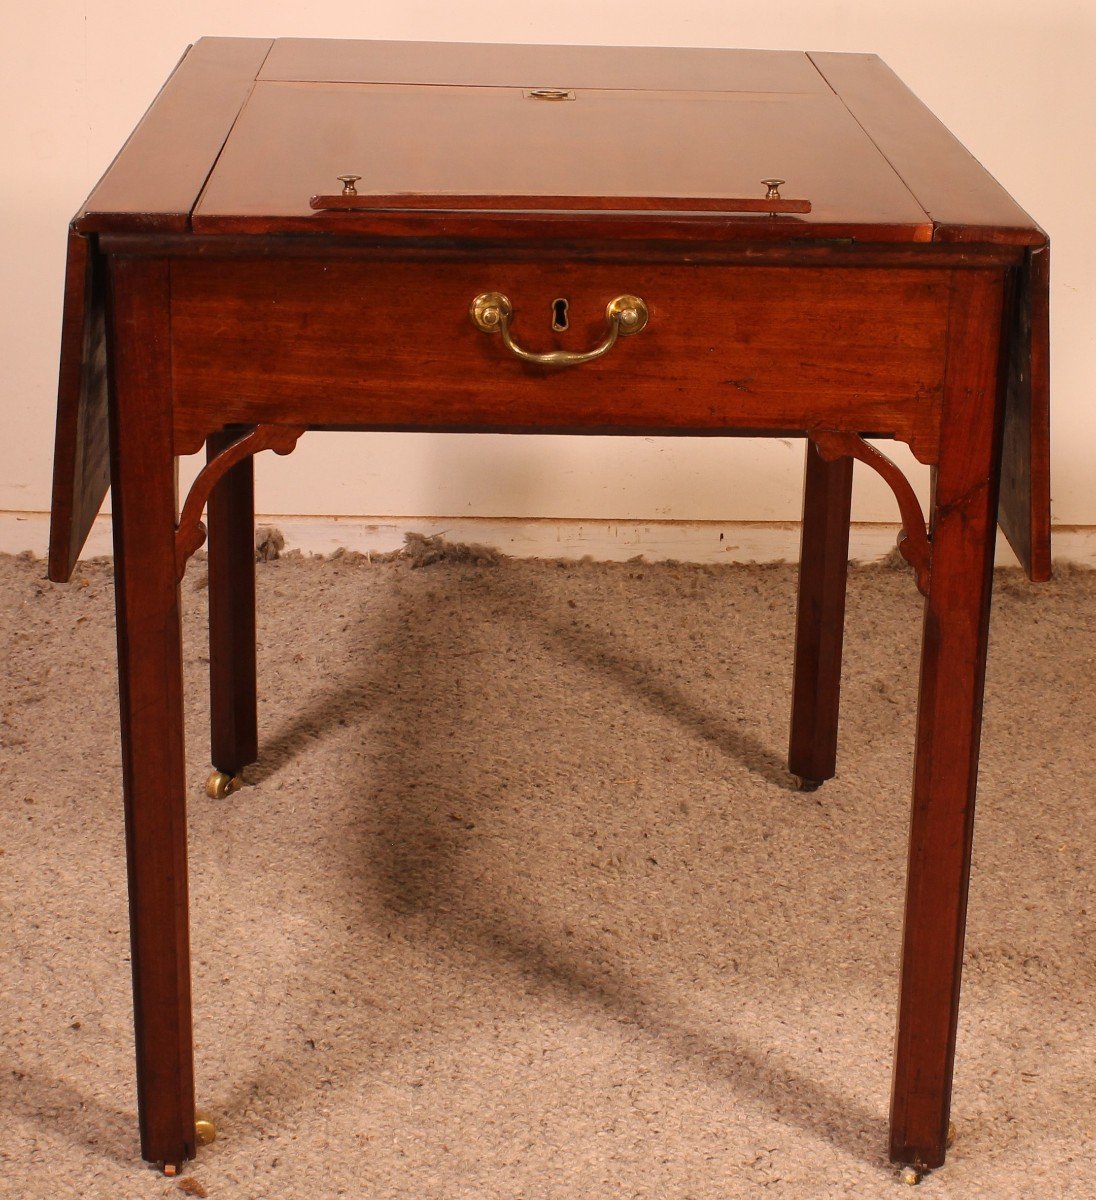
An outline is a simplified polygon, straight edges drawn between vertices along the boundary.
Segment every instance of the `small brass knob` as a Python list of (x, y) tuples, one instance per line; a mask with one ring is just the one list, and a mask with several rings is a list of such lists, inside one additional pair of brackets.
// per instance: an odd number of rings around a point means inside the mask
[(631, 334), (640, 332), (647, 324), (649, 317), (648, 308), (642, 299), (634, 295), (626, 294), (615, 298), (606, 308), (606, 319), (618, 323), (620, 334)]
[(513, 307), (507, 296), (497, 292), (488, 292), (475, 297), (470, 307), (470, 314), (475, 325), (484, 332), (493, 332), (501, 328), (504, 320), (509, 320), (513, 313)]
[(783, 179), (771, 178), (761, 180), (761, 182), (767, 189), (765, 199), (780, 199), (779, 189), (786, 181)]
[(357, 195), (357, 191), (355, 184), (361, 179), (360, 175), (347, 174), (338, 176), (337, 180), (343, 184), (342, 191), (342, 195)]

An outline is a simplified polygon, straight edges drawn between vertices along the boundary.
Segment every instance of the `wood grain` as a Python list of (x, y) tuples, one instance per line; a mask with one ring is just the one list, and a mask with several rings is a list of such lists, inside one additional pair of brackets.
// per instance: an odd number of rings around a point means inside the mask
[(105, 270), (91, 240), (69, 228), (59, 370), (48, 575), (55, 583), (68, 581), (110, 484), (106, 335), (105, 330)]
[[(713, 238), (689, 244), (622, 237), (567, 242), (566, 257), (576, 263), (606, 262), (653, 265), (761, 265), (896, 268), (967, 268), (1023, 266), (1026, 256), (1025, 247), (935, 243), (899, 244), (858, 243), (850, 239), (793, 240), (751, 239), (729, 241)], [(484, 239), (425, 239), (341, 237), (330, 232), (316, 239), (290, 235), (257, 237), (246, 234), (159, 234), (154, 236), (118, 233), (97, 236), (102, 253), (128, 256), (218, 259), (296, 259), (337, 258), (358, 262), (515, 262), (559, 258), (561, 248), (554, 240), (533, 238), (517, 243)]]
[(835, 775), (853, 471), (853, 458), (845, 456), (829, 462), (822, 457), (814, 443), (808, 439), (806, 449), (802, 531), (794, 661), (789, 770), (809, 788)]
[(763, 196), (714, 198), (697, 197), (592, 195), (574, 196), (514, 195), (466, 195), (448, 194), (426, 195), (405, 192), (388, 194), (369, 193), (313, 195), (308, 204), (313, 210), (355, 212), (378, 210), (431, 210), (447, 213), (468, 210), (498, 209), (533, 211), (615, 211), (624, 213), (653, 211), (709, 213), (719, 215), (738, 212), (770, 214), (808, 214), (812, 207), (808, 200), (788, 198), (767, 199)]
[(302, 430), (284, 425), (265, 425), (242, 433), (208, 461), (193, 481), (179, 516), (176, 531), (176, 566), (179, 579), (183, 577), (189, 557), (206, 541), (207, 531), (201, 518), (207, 503), (220, 480), (237, 465), (264, 449), (273, 449), (280, 454), (288, 454), (293, 450)]
[[(397, 230), (468, 235), (476, 225), (552, 232), (557, 226), (614, 229), (702, 225), (711, 219), (689, 213), (615, 212), (603, 206), (617, 198), (722, 200), (764, 195), (763, 178), (782, 177), (787, 196), (809, 198), (812, 210), (789, 223), (781, 236), (857, 236), (867, 240), (929, 240), (932, 223), (841, 101), (830, 93), (771, 93), (581, 90), (575, 102), (536, 102), (515, 88), (259, 82), (246, 103), (193, 213), (195, 231), (298, 232), (326, 230), (374, 235)], [(359, 192), (388, 195), (484, 197), (483, 207), (466, 212), (415, 211), (334, 213), (312, 210), (311, 195), (334, 193), (344, 174), (360, 174)], [(545, 197), (538, 209), (553, 209), (558, 198), (591, 197), (589, 213), (526, 212), (520, 220), (496, 197)], [(724, 229), (750, 228), (751, 220), (741, 215)], [(763, 214), (751, 223), (764, 228), (771, 220)]]
[(1007, 192), (880, 58), (874, 55), (812, 52), (808, 55), (933, 221), (935, 241), (1005, 242), (1023, 245), (1043, 245), (1046, 235)]
[[(234, 777), (257, 758), (257, 688), (255, 608), (254, 460), (250, 455), (228, 470), (211, 492), (208, 502), (208, 556), (211, 762), (216, 769)], [(207, 446), (207, 460), (212, 462), (247, 430), (231, 429), (211, 433)]]
[(180, 230), (188, 228), (191, 211), (272, 43), (267, 39), (204, 38), (191, 47), (89, 197), (75, 223), (80, 232), (115, 230)]
[[(172, 263), (177, 451), (188, 452), (225, 421), (411, 429), (444, 427), (541, 431), (716, 431), (734, 428), (803, 430), (821, 424), (824, 415), (843, 427), (899, 436), (930, 462), (935, 449), (947, 319), (949, 271), (661, 266), (560, 262), (361, 264), (330, 259), (279, 262), (186, 259)], [(585, 350), (602, 339), (607, 301), (624, 292), (644, 297), (652, 315), (646, 330), (621, 340), (607, 357), (581, 367), (554, 371), (524, 365), (506, 353), (499, 337), (478, 331), (468, 317), (472, 297), (489, 290), (503, 290), (514, 303), (513, 336), (534, 350)], [(554, 299), (570, 300), (571, 329), (560, 335), (549, 328)]]
[(682, 90), (744, 92), (825, 92), (827, 88), (803, 51), (781, 51), (662, 47), (611, 47), (381, 41), (375, 40), (278, 38), (264, 64), (259, 77), (267, 81), (360, 83), (529, 88), (541, 87), (657, 91)]
[(925, 612), (899, 1006), (891, 1112), (891, 1160), (930, 1168), (943, 1164), (948, 1130), (970, 865), (991, 590), (1002, 406), (999, 372), (1000, 335), (1005, 283), (999, 274), (988, 272), (956, 275), (945, 389), (940, 463), (936, 471), (932, 521), (933, 565)]
[(1032, 581), (1046, 581), (1051, 575), (1049, 276), (1050, 245), (1029, 249), (1024, 266), (1016, 274), (1011, 322), (1008, 339), (1009, 355), (998, 520), (1016, 554)]
[(830, 429), (812, 429), (808, 434), (824, 459), (829, 460), (849, 456), (868, 465), (885, 480), (895, 497), (902, 517), (902, 524), (897, 542), (897, 549), (914, 570), (918, 588), (923, 594), (927, 594), (932, 553), (924, 515), (914, 489), (905, 475), (894, 462), (858, 434), (847, 431)]
[(188, 919), (187, 844), (179, 588), (175, 568), (176, 487), (171, 432), (168, 268), (164, 261), (118, 260), (111, 265), (112, 481), (120, 705), (137, 1069), (137, 1092), (142, 1155), (150, 1161), (178, 1164), (195, 1153), (195, 1117)]
[[(943, 1161), (953, 1066), (1003, 426), (1007, 449), (1000, 518), (1035, 578), (1049, 571), (1047, 452), (1047, 263), (1044, 234), (875, 57), (752, 52), (424, 46), (297, 41), (209, 39), (188, 54), (89, 201), (71, 234), (61, 368), (50, 575), (66, 578), (105, 488), (103, 438), (108, 407), (115, 511), (119, 676), (142, 1154), (172, 1164), (194, 1153), (181, 663), (173, 456), (208, 447), (213, 456), (249, 426), (374, 429), (643, 434), (834, 434), (899, 437), (936, 470), (892, 1111), (891, 1157), (930, 1168)], [(808, 453), (791, 768), (815, 781), (834, 773), (851, 469), (811, 449)], [(251, 462), (219, 459), (229, 470), (209, 498), (212, 757), (233, 774), (256, 755)], [(556, 371), (521, 363), (468, 319), (472, 297), (493, 289), (510, 295), (515, 338), (533, 351), (587, 350), (604, 336), (606, 302), (626, 292), (646, 299), (651, 323), (593, 364)], [(690, 202), (750, 195), (770, 175), (813, 201), (811, 213), (774, 218), (687, 211)], [(421, 212), (312, 212), (307, 203), (346, 173), (362, 174), (367, 194), (410, 194)], [(589, 196), (590, 211), (499, 212), (490, 207), (514, 195), (558, 202)], [(428, 211), (443, 194), (481, 197), (483, 207), (461, 213)], [(686, 212), (611, 211), (621, 198), (682, 205)], [(534, 101), (524, 91), (536, 86), (573, 88), (574, 101)], [(571, 328), (551, 330), (552, 304), (567, 297)], [(184, 525), (196, 531), (203, 493), (196, 493)]]

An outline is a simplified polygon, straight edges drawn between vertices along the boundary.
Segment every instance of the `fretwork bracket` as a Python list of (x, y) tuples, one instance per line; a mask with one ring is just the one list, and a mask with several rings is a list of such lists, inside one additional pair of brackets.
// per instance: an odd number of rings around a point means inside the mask
[(902, 526), (897, 543), (898, 551), (914, 570), (918, 590), (927, 597), (931, 573), (932, 545), (923, 510), (911, 485), (895, 463), (855, 433), (826, 429), (812, 429), (807, 434), (824, 460), (834, 461), (842, 457), (850, 457), (865, 463), (878, 473), (890, 487), (896, 498), (902, 520)]
[(175, 542), (177, 578), (182, 579), (189, 557), (206, 542), (207, 532), (201, 515), (216, 484), (235, 465), (263, 450), (270, 449), (280, 455), (288, 455), (294, 448), (304, 430), (303, 426), (259, 425), (235, 441), (209, 461), (194, 480), (182, 509), (176, 529)]

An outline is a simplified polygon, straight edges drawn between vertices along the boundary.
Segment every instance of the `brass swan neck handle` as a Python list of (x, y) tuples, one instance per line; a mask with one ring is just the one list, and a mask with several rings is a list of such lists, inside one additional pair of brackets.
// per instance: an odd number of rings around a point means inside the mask
[(619, 336), (637, 333), (645, 327), (649, 318), (647, 306), (641, 298), (627, 294), (616, 297), (607, 305), (605, 315), (607, 327), (604, 338), (590, 351), (578, 352), (560, 350), (541, 353), (526, 350), (515, 342), (510, 331), (510, 324), (514, 311), (510, 298), (499, 292), (486, 292), (475, 297), (470, 306), (470, 316), (477, 328), (484, 332), (501, 334), (503, 343), (508, 351), (520, 360), (541, 366), (557, 368), (577, 365), (601, 358), (613, 348)]

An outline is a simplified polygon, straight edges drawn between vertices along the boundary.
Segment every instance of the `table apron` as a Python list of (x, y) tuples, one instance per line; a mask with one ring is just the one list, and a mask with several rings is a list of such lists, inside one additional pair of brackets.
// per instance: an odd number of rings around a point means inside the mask
[[(229, 424), (287, 423), (308, 427), (653, 433), (777, 432), (832, 427), (899, 438), (927, 463), (937, 457), (953, 268), (830, 267), (540, 261), (361, 261), (333, 259), (204, 259), (180, 257), (170, 261), (172, 376), (176, 453), (193, 453), (210, 433)], [(500, 335), (475, 328), (468, 310), (475, 295), (502, 291), (513, 303), (512, 336), (531, 351), (589, 350), (606, 334), (606, 305), (616, 296), (633, 293), (647, 302), (650, 323), (596, 361), (560, 369), (527, 364), (508, 353)], [(566, 299), (567, 329), (552, 329), (559, 299)]]

